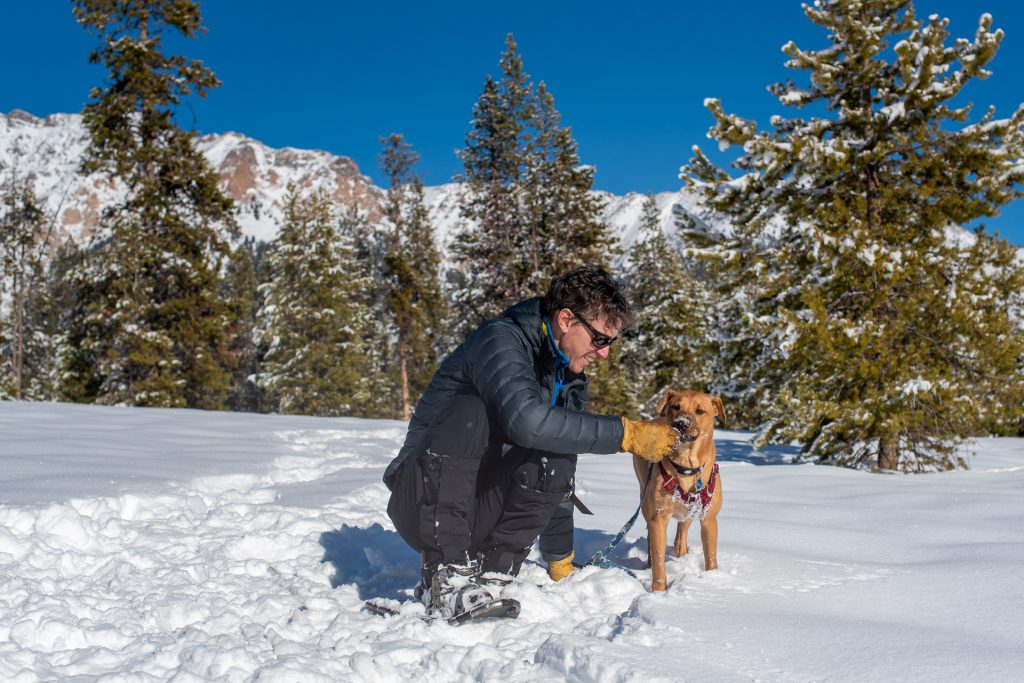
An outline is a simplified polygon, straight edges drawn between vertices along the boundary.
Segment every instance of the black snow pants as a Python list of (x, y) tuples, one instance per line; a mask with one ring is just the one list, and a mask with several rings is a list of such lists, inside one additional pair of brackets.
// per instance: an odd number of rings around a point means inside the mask
[(408, 457), (394, 477), (388, 513), (402, 538), (422, 556), (425, 579), (441, 563), (465, 563), (467, 558), (481, 561), (481, 570), (517, 574), (534, 541), (541, 535), (541, 551), (546, 560), (562, 559), (572, 551), (573, 524), (570, 497), (573, 491), (577, 456), (504, 445), (499, 432), (490, 422), (485, 404), (475, 395), (458, 395), (448, 411), (425, 431), (419, 447)]

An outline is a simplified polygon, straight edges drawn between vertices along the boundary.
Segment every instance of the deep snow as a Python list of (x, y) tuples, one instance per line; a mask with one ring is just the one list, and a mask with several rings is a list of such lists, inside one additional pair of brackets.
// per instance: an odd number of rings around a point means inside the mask
[[(155, 681), (680, 681), (1020, 680), (1024, 674), (1024, 603), (1020, 586), (1024, 552), (1024, 439), (979, 439), (972, 471), (922, 475), (881, 475), (792, 462), (786, 448), (752, 453), (748, 434), (720, 430), (717, 439), (726, 504), (720, 516), (719, 571), (703, 572), (697, 529), (691, 530), (689, 557), (669, 561), (670, 590), (660, 595), (648, 594), (642, 520), (615, 554), (619, 562), (639, 571), (640, 581), (619, 570), (586, 569), (555, 585), (537, 564), (529, 564), (513, 593), (525, 606), (519, 621), (454, 627), (421, 621), (416, 604), (397, 618), (372, 617), (358, 609), (368, 597), (402, 598), (417, 576), (417, 558), (394, 533), (384, 511), (388, 496), (379, 476), (404, 437), (403, 422), (290, 417), (1, 402), (0, 415), (0, 680)], [(627, 455), (582, 456), (578, 492), (597, 515), (577, 518), (577, 556), (584, 557), (604, 546), (635, 508), (639, 491)]]

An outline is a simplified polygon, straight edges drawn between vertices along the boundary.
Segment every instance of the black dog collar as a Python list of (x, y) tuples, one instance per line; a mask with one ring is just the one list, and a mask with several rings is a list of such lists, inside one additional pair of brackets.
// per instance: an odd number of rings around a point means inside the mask
[(678, 474), (682, 476), (694, 476), (700, 474), (703, 469), (704, 465), (696, 468), (686, 468), (679, 465), (674, 462), (669, 461), (672, 465)]

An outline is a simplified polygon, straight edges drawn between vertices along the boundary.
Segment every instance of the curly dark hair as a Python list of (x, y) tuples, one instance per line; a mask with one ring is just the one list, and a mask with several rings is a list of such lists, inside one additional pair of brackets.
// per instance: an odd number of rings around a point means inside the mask
[(544, 313), (551, 321), (561, 309), (566, 308), (590, 321), (603, 317), (620, 332), (633, 328), (636, 317), (632, 306), (625, 295), (622, 284), (601, 268), (593, 266), (582, 266), (556, 277), (551, 281), (548, 291), (540, 303)]

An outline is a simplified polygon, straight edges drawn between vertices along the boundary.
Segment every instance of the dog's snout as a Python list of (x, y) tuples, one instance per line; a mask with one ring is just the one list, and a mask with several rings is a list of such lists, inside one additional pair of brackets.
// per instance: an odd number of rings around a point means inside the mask
[(695, 415), (688, 413), (681, 413), (672, 419), (671, 426), (680, 433), (681, 437), (684, 441), (690, 441), (695, 440), (699, 435), (700, 431)]

